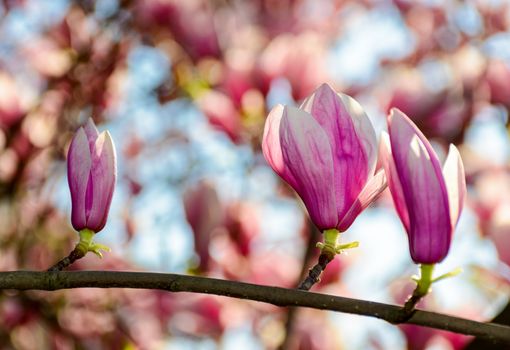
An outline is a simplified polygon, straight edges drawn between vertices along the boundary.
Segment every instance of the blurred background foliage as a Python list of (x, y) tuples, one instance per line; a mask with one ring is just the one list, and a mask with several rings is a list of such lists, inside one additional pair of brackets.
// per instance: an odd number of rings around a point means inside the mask
[[(70, 269), (158, 271), (195, 274), (293, 288), (317, 256), (314, 245), (320, 238), (293, 192), (269, 169), (260, 153), (260, 143), (266, 112), (277, 103), (297, 104), (324, 81), (357, 99), (366, 109), (377, 131), (384, 130), (386, 111), (398, 106), (418, 124), (443, 157), (449, 143), (458, 145), (466, 167), (469, 197), (448, 258), (438, 267), (441, 271), (463, 266), (464, 274), (438, 284), (422, 304), (423, 308), (480, 320), (499, 319), (510, 324), (508, 302), (510, 291), (510, 145), (508, 134), (510, 99), (510, 2), (502, 0), (433, 1), (337, 0), (103, 0), (99, 1), (41, 0), (3, 0), (0, 9), (0, 270), (45, 269), (70, 252), (78, 237), (69, 224), (70, 203), (65, 174), (65, 157), (72, 133), (91, 115), (101, 130), (111, 130), (119, 156), (119, 178), (108, 225), (95, 239), (114, 248), (101, 260), (91, 255), (77, 262)], [(394, 327), (378, 320), (311, 310), (290, 310), (252, 302), (203, 295), (171, 294), (154, 291), (84, 289), (52, 292), (3, 292), (0, 296), (0, 349), (239, 349), (378, 349), (459, 349), (471, 346), (469, 337), (413, 326)], [(416, 271), (407, 251), (407, 239), (386, 193), (357, 220), (344, 239), (359, 240), (362, 246), (333, 260), (316, 291), (401, 304), (412, 288), (409, 276)]]

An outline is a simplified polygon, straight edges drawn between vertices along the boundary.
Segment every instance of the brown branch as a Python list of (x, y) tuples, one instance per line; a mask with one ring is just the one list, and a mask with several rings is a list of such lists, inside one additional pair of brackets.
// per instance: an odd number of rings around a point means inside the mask
[(411, 318), (413, 313), (416, 311), (415, 307), (425, 295), (422, 294), (418, 292), (418, 286), (413, 292), (411, 296), (408, 298), (403, 307), (401, 310), (401, 314), (400, 319), (396, 322), (394, 323), (397, 324), (404, 323)]
[(328, 263), (332, 261), (335, 257), (324, 253), (319, 256), (317, 264), (310, 269), (308, 275), (302, 282), (298, 287), (299, 290), (303, 290), (308, 291), (312, 286), (320, 281), (320, 277), (322, 273), (325, 269)]
[[(398, 322), (402, 308), (399, 306), (329, 295), (297, 290), (251, 284), (203, 277), (156, 273), (99, 271), (51, 272), (14, 271), (10, 272), (0, 272), (0, 289), (31, 290), (54, 290), (74, 288), (122, 288), (155, 289), (173, 292), (187, 292), (213, 294), (268, 303), (278, 306), (299, 306), (375, 317), (393, 323)], [(493, 342), (498, 342), (510, 344), (510, 327), (492, 323), (484, 323), (438, 313), (416, 310), (409, 319), (407, 323), (435, 328), (483, 338)]]
[(72, 264), (77, 260), (82, 258), (86, 255), (83, 252), (76, 247), (69, 255), (58, 262), (47, 270), (48, 271), (52, 272), (57, 271), (61, 271), (66, 268)]
[[(479, 349), (490, 350), (498, 350), (502, 347), (500, 345), (491, 343), (481, 338), (478, 338), (468, 344), (465, 348), (465, 350), (475, 350)], [(496, 322), (500, 324), (506, 325), (510, 325), (510, 303), (508, 303), (504, 309), (491, 321)]]

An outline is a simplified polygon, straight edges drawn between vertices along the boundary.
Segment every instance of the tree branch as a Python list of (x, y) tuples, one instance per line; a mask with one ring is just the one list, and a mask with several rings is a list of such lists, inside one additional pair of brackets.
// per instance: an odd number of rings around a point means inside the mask
[[(209, 278), (171, 274), (134, 272), (92, 271), (60, 272), (46, 272), (15, 271), (11, 272), (0, 272), (0, 289), (31, 290), (54, 290), (74, 288), (122, 288), (155, 289), (177, 292), (205, 293), (263, 302), (281, 306), (299, 306), (375, 317), (393, 323), (398, 322), (402, 308), (398, 306), (374, 302), (303, 291)], [(430, 327), (483, 338), (493, 342), (500, 342), (510, 344), (510, 327), (491, 323), (484, 323), (432, 312), (417, 310), (406, 323)]]

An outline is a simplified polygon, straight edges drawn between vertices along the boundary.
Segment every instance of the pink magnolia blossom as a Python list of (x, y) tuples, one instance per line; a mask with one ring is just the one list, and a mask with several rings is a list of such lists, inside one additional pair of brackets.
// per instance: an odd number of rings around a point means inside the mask
[(490, 93), (490, 101), (495, 104), (501, 104), (508, 108), (510, 107), (510, 67), (504, 61), (495, 60), (488, 63), (485, 77), (485, 81), (488, 86)]
[(488, 238), (493, 241), (500, 260), (504, 263), (510, 266), (510, 246), (508, 243), (510, 240), (510, 220), (508, 217), (508, 211), (510, 208), (510, 203), (507, 202), (500, 204), (494, 209), (493, 213), (485, 227)]
[(199, 259), (198, 269), (203, 272), (208, 271), (211, 267), (211, 258), (209, 249), (214, 232), (218, 230), (221, 226), (224, 215), (222, 204), (214, 187), (210, 182), (205, 181), (201, 181), (193, 187), (187, 189), (183, 196), (183, 205), (186, 218), (192, 230), (194, 241), (195, 251)]
[(80, 127), (74, 136), (68, 152), (67, 172), (72, 204), (72, 225), (77, 230), (89, 229), (95, 232), (100, 231), (105, 226), (111, 202), (116, 180), (116, 157), (114, 145), (110, 134), (106, 131), (99, 134), (91, 118), (84, 127)]
[(262, 144), (263, 154), (275, 172), (287, 182), (299, 194), (305, 205), (313, 222), (322, 230), (335, 228), (344, 232), (364, 208), (366, 208), (386, 186), (386, 182), (383, 170), (375, 174), (377, 151), (375, 132), (367, 116), (359, 104), (349, 96), (336, 93), (328, 84), (323, 84), (310, 96), (304, 101), (300, 108), (278, 105), (271, 110), (266, 122)]
[(429, 142), (412, 121), (398, 109), (392, 109), (388, 118), (388, 125), (389, 135), (383, 135), (381, 146), (381, 158), (385, 169), (394, 203), (399, 216), (408, 234), (411, 257), (416, 263), (431, 264), (442, 261), (448, 253), (452, 235), (462, 209), (466, 192), (466, 187), (463, 164), (458, 151), (452, 144), (442, 170), (437, 155)]
[(197, 103), (213, 126), (227, 134), (233, 141), (237, 141), (239, 139), (241, 128), (241, 118), (239, 113), (231, 99), (226, 95), (220, 92), (213, 90), (209, 90), (197, 99)]
[(203, 57), (220, 55), (220, 50), (215, 23), (215, 14), (210, 2), (202, 0), (190, 0), (186, 1), (172, 0), (143, 0), (137, 2), (136, 19), (139, 24), (144, 28), (149, 28), (159, 26), (170, 31), (175, 39), (187, 52), (193, 59), (197, 60)]
[[(329, 74), (326, 68), (327, 46), (327, 40), (322, 36), (313, 32), (308, 31), (297, 35), (282, 34), (274, 38), (266, 47), (260, 56), (258, 62), (258, 68), (262, 80), (267, 80), (271, 81), (278, 78), (283, 78), (287, 79), (292, 87), (292, 95), (297, 99), (301, 99), (307, 96), (319, 84), (329, 78)], [(299, 52), (298, 56), (295, 52)]]

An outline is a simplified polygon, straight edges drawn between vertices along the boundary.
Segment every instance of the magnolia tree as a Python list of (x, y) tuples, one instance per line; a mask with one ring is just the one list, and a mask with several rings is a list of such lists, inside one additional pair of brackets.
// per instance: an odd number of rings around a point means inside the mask
[(510, 108), (510, 57), (507, 50), (510, 25), (509, 2), (312, 1), (235, 1), (177, 0), (47, 1), (28, 0), (2, 2), (0, 69), (0, 349), (183, 349), (187, 348), (320, 349), (447, 349), (506, 348), (510, 343), (510, 193), (508, 115)]

